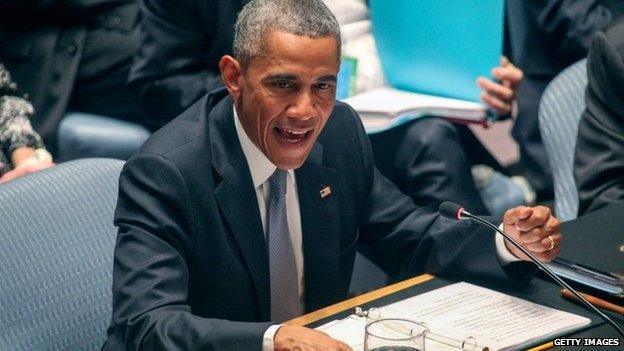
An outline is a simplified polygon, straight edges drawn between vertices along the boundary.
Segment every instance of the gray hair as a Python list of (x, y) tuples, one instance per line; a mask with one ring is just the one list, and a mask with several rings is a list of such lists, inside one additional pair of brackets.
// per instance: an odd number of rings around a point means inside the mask
[(341, 41), (340, 30), (337, 20), (333, 14), (321, 0), (252, 0), (241, 10), (236, 21), (233, 48), (234, 57), (245, 67), (252, 58), (262, 55), (265, 51), (265, 36), (269, 30), (278, 30), (292, 34), (314, 38), (333, 36), (338, 44), (337, 56), (340, 56)]

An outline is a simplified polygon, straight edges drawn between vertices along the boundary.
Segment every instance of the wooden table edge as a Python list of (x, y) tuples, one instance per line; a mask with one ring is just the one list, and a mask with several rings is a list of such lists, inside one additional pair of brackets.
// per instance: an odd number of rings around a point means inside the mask
[(297, 326), (304, 326), (317, 321), (328, 317), (346, 310), (360, 306), (369, 302), (405, 289), (425, 282), (434, 279), (435, 276), (427, 274), (423, 274), (373, 291), (372, 291), (338, 303), (326, 307), (285, 322), (284, 325)]
[(546, 350), (554, 348), (554, 342), (551, 341), (551, 342), (546, 343), (532, 348), (525, 350), (528, 351), (539, 351)]

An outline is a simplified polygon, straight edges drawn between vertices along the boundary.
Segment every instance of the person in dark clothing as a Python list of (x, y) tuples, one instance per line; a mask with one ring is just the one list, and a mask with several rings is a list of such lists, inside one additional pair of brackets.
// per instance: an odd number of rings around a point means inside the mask
[(138, 100), (144, 120), (144, 124), (153, 130), (160, 128), (185, 110), (207, 92), (223, 86), (218, 67), (219, 58), (232, 52), (233, 28), (237, 14), (248, 1), (244, 0), (224, 0), (203, 2), (196, 0), (182, 0), (174, 2), (163, 0), (144, 0), (141, 5), (141, 16), (140, 46), (129, 77), (129, 87), (132, 93)]
[(518, 142), (520, 150), (520, 169), (536, 191), (539, 199), (553, 198), (552, 175), (538, 126), (538, 109), (541, 96), (548, 83), (561, 71), (573, 63), (585, 57), (592, 38), (596, 32), (603, 29), (624, 12), (624, 2), (617, 0), (506, 0), (506, 26), (505, 55), (519, 68), (524, 72), (524, 81), (518, 88), (518, 112), (512, 132), (514, 139)]
[(138, 115), (138, 110), (126, 90), (127, 78), (133, 56), (137, 47), (137, 32), (138, 4), (133, 0), (82, 0), (14, 1), (0, 0), (0, 58), (23, 91), (27, 93), (36, 110), (32, 118), (33, 126), (41, 135), (48, 148), (55, 150), (57, 126), (67, 110), (86, 112), (134, 121)]
[(589, 54), (587, 66), (588, 76), (588, 85), (586, 95), (586, 107), (580, 122), (575, 156), (574, 173), (579, 195), (579, 216), (599, 209), (612, 203), (624, 200), (624, 17), (621, 18), (603, 33), (598, 33), (592, 44)]

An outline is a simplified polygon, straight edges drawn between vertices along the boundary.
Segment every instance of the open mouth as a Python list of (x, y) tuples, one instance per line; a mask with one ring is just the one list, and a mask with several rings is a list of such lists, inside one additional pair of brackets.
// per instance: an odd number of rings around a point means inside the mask
[(314, 128), (304, 129), (292, 129), (281, 127), (275, 127), (274, 129), (279, 140), (286, 143), (290, 144), (295, 145), (302, 143), (312, 134)]

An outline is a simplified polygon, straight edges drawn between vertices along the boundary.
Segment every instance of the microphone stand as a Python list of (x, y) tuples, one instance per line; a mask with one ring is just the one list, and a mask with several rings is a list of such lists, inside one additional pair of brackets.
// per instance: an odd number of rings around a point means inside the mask
[(541, 269), (561, 286), (568, 289), (577, 298), (589, 308), (600, 316), (604, 321), (613, 326), (620, 335), (624, 338), (624, 330), (612, 320), (588, 301), (584, 297), (558, 276), (549, 268), (541, 262), (528, 250), (509, 235), (491, 223), (479, 217), (472, 214), (461, 208), (457, 214), (457, 219), (472, 219), (494, 230), (502, 235), (518, 249), (522, 251), (526, 255)]

